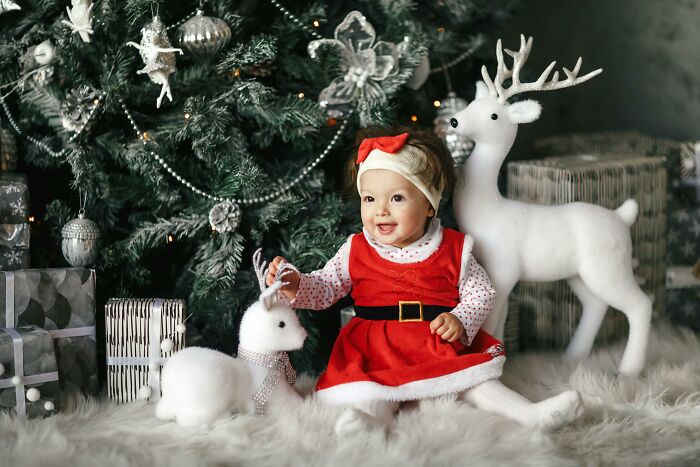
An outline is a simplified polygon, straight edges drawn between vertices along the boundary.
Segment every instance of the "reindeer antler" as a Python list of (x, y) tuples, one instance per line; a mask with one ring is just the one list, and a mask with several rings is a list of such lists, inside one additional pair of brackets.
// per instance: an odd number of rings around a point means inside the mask
[[(520, 35), (521, 42), (520, 48), (517, 52), (505, 49), (506, 53), (513, 58), (513, 66), (512, 70), (505, 65), (501, 39), (497, 41), (496, 52), (498, 67), (494, 80), (490, 78), (485, 65), (481, 68), (482, 76), (492, 96), (498, 97), (499, 103), (505, 104), (508, 98), (520, 93), (531, 91), (547, 91), (569, 87), (582, 83), (596, 76), (602, 72), (602, 67), (579, 78), (578, 74), (583, 60), (580, 56), (573, 70), (562, 67), (567, 78), (559, 82), (559, 72), (555, 71), (551, 80), (547, 81), (556, 64), (555, 60), (549, 65), (535, 82), (527, 83), (520, 83), (519, 74), (530, 53), (533, 40), (531, 36), (525, 41), (525, 35)], [(508, 89), (503, 87), (503, 82), (511, 77), (511, 85)]]
[(253, 267), (255, 271), (258, 281), (261, 292), (263, 292), (267, 289), (266, 282), (266, 277), (268, 272), (268, 268), (266, 268), (267, 263), (261, 260), (261, 256), (262, 248), (258, 248), (253, 255)]

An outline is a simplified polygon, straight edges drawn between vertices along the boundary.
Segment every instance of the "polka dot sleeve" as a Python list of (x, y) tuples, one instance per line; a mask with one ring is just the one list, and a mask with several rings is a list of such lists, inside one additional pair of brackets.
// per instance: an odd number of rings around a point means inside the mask
[(305, 274), (300, 273), (300, 285), (295, 299), (290, 301), (282, 293), (278, 293), (279, 300), (287, 304), (294, 308), (303, 309), (320, 310), (328, 308), (350, 292), (352, 286), (349, 271), (349, 257), (351, 241), (350, 237), (341, 247), (334, 257), (328, 261), (322, 269)]
[(461, 341), (466, 345), (470, 345), (476, 334), (492, 310), (495, 304), (496, 291), (484, 269), (480, 266), (471, 253), (471, 240), (469, 244), (465, 239), (465, 249), (463, 253), (463, 262), (459, 288), (460, 303), (451, 311), (462, 323), (466, 332)]

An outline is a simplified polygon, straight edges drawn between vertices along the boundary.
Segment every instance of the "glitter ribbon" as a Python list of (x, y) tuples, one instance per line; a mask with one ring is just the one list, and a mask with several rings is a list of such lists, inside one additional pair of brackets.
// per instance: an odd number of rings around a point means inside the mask
[(242, 362), (270, 369), (262, 383), (253, 397), (255, 404), (256, 415), (264, 415), (267, 405), (269, 397), (272, 391), (279, 381), (280, 376), (284, 372), (290, 386), (294, 385), (296, 381), (296, 373), (292, 365), (286, 352), (278, 352), (272, 355), (255, 352), (247, 350), (239, 346), (237, 358)]

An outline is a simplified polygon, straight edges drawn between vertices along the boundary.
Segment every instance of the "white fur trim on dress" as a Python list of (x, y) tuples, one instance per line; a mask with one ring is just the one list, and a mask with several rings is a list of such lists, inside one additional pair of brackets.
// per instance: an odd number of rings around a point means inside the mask
[(388, 386), (369, 381), (362, 381), (340, 384), (316, 392), (316, 397), (323, 402), (332, 405), (343, 405), (368, 400), (381, 400), (408, 401), (440, 396), (459, 392), (478, 385), (487, 381), (500, 378), (505, 360), (505, 356), (500, 355), (485, 363), (470, 367), (460, 371), (438, 377), (415, 381), (398, 386)]

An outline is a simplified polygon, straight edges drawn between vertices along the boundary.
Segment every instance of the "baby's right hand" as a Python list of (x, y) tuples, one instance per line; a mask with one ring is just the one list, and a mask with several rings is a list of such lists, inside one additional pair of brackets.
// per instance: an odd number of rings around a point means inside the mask
[[(281, 281), (288, 283), (279, 290), (292, 301), (295, 298), (300, 285), (300, 274), (293, 270), (287, 270), (289, 271)], [(277, 255), (270, 264), (266, 280), (266, 285), (271, 286), (274, 282), (280, 266), (283, 262), (287, 262), (285, 258)]]

